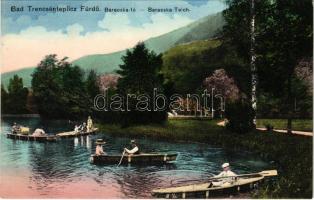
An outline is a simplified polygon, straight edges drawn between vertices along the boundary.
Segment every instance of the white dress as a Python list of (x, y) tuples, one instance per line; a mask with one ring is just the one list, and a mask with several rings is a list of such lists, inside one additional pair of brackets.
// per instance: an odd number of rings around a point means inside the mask
[(96, 147), (96, 151), (95, 154), (98, 155), (103, 155), (104, 153), (103, 149), (101, 145), (97, 145)]
[(42, 129), (37, 128), (32, 135), (35, 136), (40, 136), (45, 135), (45, 131)]

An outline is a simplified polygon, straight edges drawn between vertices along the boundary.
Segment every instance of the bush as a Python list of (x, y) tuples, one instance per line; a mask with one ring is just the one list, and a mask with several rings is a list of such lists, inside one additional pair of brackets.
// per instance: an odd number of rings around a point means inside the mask
[(274, 127), (272, 124), (268, 123), (266, 124), (264, 124), (264, 125), (267, 130), (267, 131), (271, 131), (275, 128)]
[(242, 101), (238, 101), (227, 104), (226, 107), (225, 115), (228, 121), (226, 125), (227, 129), (233, 132), (239, 133), (241, 134), (246, 133), (253, 129), (255, 127), (253, 121), (254, 115), (254, 111), (249, 103)]

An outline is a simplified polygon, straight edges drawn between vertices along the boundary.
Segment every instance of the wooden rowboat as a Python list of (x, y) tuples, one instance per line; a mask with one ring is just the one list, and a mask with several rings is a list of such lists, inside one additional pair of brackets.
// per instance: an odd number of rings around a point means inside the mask
[(55, 136), (50, 135), (44, 136), (35, 136), (31, 135), (19, 134), (8, 133), (7, 136), (7, 138), (18, 140), (34, 141), (45, 142), (55, 142), (57, 141), (57, 137)]
[[(271, 170), (249, 175), (243, 176), (240, 175), (235, 181), (230, 183), (228, 181), (220, 186), (209, 187), (211, 182), (205, 183), (195, 184), (183, 186), (173, 187), (153, 190), (152, 193), (153, 196), (159, 198), (206, 198), (227, 195), (225, 194), (230, 194), (240, 192), (245, 192), (257, 187), (258, 183), (263, 180), (267, 176), (277, 176), (277, 170)], [(271, 172), (268, 174), (263, 174), (263, 172)]]
[[(121, 164), (164, 164), (170, 161), (172, 161), (176, 160), (177, 154), (175, 153), (166, 154), (152, 153), (151, 154), (147, 153), (142, 154), (124, 155), (122, 159)], [(91, 164), (118, 164), (120, 160), (122, 155), (91, 155), (90, 160)]]
[(56, 134), (56, 136), (63, 138), (68, 138), (81, 136), (85, 136), (95, 134), (98, 130), (98, 128), (93, 128), (93, 130), (92, 131), (80, 132), (71, 131), (67, 132), (64, 132)]

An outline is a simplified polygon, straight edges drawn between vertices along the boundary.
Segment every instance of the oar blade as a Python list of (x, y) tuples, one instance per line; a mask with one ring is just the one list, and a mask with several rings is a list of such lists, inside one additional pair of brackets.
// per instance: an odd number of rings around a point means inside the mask
[(268, 171), (264, 171), (260, 172), (260, 174), (266, 177), (269, 176), (277, 176), (278, 174), (277, 170), (266, 170)]

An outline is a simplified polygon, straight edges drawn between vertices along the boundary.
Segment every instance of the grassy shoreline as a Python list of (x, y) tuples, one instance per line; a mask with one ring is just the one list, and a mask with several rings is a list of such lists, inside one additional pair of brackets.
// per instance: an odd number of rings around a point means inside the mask
[[(257, 127), (264, 128), (268, 124), (273, 126), (275, 130), (276, 129), (281, 129), (286, 130), (287, 126), (287, 120), (285, 119), (258, 119), (257, 122)], [(313, 121), (310, 119), (293, 119), (292, 122), (292, 129), (295, 131), (305, 131), (312, 132), (313, 128)]]
[(236, 134), (228, 132), (222, 127), (216, 126), (217, 120), (183, 120), (170, 120), (164, 125), (153, 124), (149, 125), (139, 125), (121, 129), (119, 125), (105, 124), (97, 124), (101, 131), (107, 133), (118, 136), (141, 137), (146, 137), (171, 140), (176, 141), (189, 141), (206, 143), (225, 148), (235, 150), (247, 150), (258, 154), (265, 159), (274, 161), (280, 174), (277, 181), (270, 185), (263, 185), (253, 197), (266, 198), (312, 198), (312, 138), (292, 135), (278, 134), (273, 134), (270, 132), (253, 131), (247, 134)]

